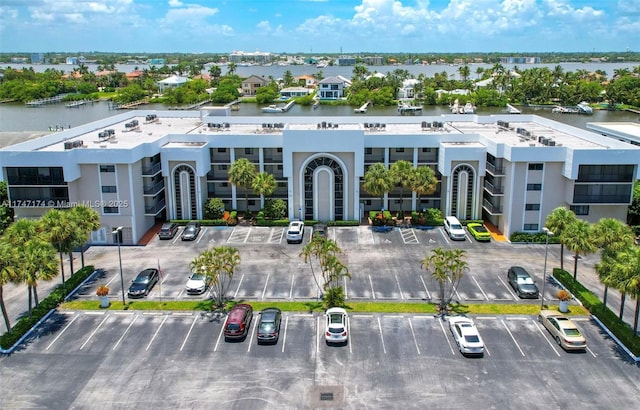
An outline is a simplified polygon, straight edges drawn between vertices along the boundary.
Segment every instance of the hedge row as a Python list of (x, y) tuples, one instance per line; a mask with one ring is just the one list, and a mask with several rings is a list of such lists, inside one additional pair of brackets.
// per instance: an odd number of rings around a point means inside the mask
[(554, 268), (553, 273), (554, 277), (560, 282), (575, 296), (581, 301), (585, 308), (589, 310), (591, 314), (595, 316), (636, 356), (640, 356), (640, 337), (636, 336), (632, 328), (622, 320), (606, 306), (602, 302), (597, 296), (579, 282), (573, 279), (572, 274), (558, 268)]
[[(546, 237), (547, 235), (543, 232), (534, 233), (522, 232), (514, 232), (509, 239), (513, 243), (546, 243)], [(549, 236), (548, 240), (550, 244), (558, 244), (561, 242), (557, 236)]]
[(32, 309), (32, 315), (22, 317), (19, 321), (15, 323), (10, 332), (4, 333), (0, 338), (0, 348), (7, 349), (12, 346), (24, 335), (41, 319), (52, 309), (54, 309), (62, 303), (68, 294), (72, 291), (91, 275), (94, 270), (94, 266), (85, 266), (65, 281), (65, 290), (60, 283), (45, 299), (41, 300), (38, 306)]

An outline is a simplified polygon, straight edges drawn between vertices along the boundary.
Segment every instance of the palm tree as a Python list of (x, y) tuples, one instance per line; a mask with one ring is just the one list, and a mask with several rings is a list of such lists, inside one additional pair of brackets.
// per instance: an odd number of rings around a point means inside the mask
[(227, 66), (227, 75), (233, 75), (235, 72), (237, 67), (235, 62), (229, 62)]
[(564, 271), (564, 248), (565, 244), (562, 240), (562, 234), (566, 227), (572, 223), (577, 219), (574, 213), (566, 207), (557, 207), (546, 217), (545, 226), (557, 236), (561, 239), (560, 269)]
[[(614, 258), (617, 253), (632, 246), (634, 237), (631, 228), (615, 218), (602, 218), (593, 226), (592, 233), (592, 237), (594, 244), (602, 249), (601, 262), (608, 258)], [(609, 283), (607, 279), (609, 273), (606, 268), (608, 267), (608, 263), (601, 263), (596, 266), (596, 271), (601, 281), (605, 285), (603, 303), (606, 307)]]
[(393, 180), (387, 168), (381, 163), (373, 163), (365, 173), (363, 187), (369, 194), (380, 197), (381, 201), (381, 207), (384, 208), (384, 195), (390, 191), (393, 187)]
[(37, 290), (38, 281), (50, 281), (57, 275), (56, 258), (54, 247), (46, 241), (36, 236), (35, 238), (28, 240), (21, 250), (14, 267), (17, 279), (27, 284), (28, 288), (28, 305), (29, 317), (32, 313), (32, 293), (35, 308), (39, 305)]
[(566, 245), (568, 249), (575, 253), (574, 258), (574, 271), (573, 278), (576, 279), (577, 275), (577, 267), (580, 254), (586, 255), (594, 252), (597, 248), (592, 239), (591, 226), (587, 221), (576, 219), (573, 223), (566, 227), (560, 236), (562, 242)]
[(245, 188), (245, 194), (246, 214), (249, 210), (248, 205), (248, 188), (251, 186), (256, 175), (256, 170), (255, 165), (246, 158), (241, 158), (234, 161), (230, 167), (228, 177), (230, 182), (237, 187)]
[(260, 196), (268, 197), (272, 195), (275, 190), (277, 186), (277, 182), (275, 178), (272, 174), (266, 172), (262, 172), (257, 174), (254, 178), (252, 182), (252, 188), (255, 193)]
[[(66, 253), (71, 253), (73, 246), (73, 239), (77, 234), (77, 227), (71, 220), (69, 212), (56, 209), (50, 209), (47, 213), (40, 218), (40, 228), (49, 241), (59, 253), (61, 278), (63, 289), (66, 289), (63, 256)], [(70, 255), (70, 262), (72, 265), (72, 255)], [(73, 272), (73, 268), (71, 265), (71, 272)]]
[(413, 169), (409, 177), (409, 185), (412, 191), (416, 192), (417, 196), (417, 203), (419, 207), (421, 195), (430, 195), (434, 193), (437, 187), (438, 181), (432, 168), (428, 166), (421, 166)]
[[(427, 256), (421, 260), (421, 267), (424, 267), (427, 272), (431, 272), (431, 277), (438, 282), (440, 295), (439, 308), (441, 315), (444, 315), (451, 301), (459, 283), (464, 274), (468, 269), (468, 265), (465, 259), (465, 251), (461, 249), (455, 249), (445, 250), (441, 248), (432, 249), (431, 255)], [(449, 283), (449, 288), (446, 287)]]
[(461, 79), (463, 82), (467, 80), (469, 76), (470, 72), (470, 70), (469, 66), (465, 65), (460, 67), (459, 67), (458, 71), (461, 77)]
[[(78, 235), (74, 239), (74, 247), (81, 247), (81, 264), (83, 268), (85, 267), (84, 256), (84, 246), (88, 239), (91, 232), (101, 228), (100, 217), (98, 213), (95, 210), (85, 206), (77, 206), (71, 209), (71, 218), (78, 229), (76, 231)], [(70, 254), (71, 266), (71, 275), (73, 275), (73, 260)]]
[[(319, 290), (324, 290), (324, 300), (326, 307), (340, 306), (344, 305), (344, 291), (340, 284), (342, 279), (351, 277), (347, 267), (338, 257), (342, 252), (335, 241), (319, 236), (314, 236), (308, 244), (304, 247), (299, 256), (303, 258), (305, 263), (309, 263), (311, 268), (313, 277)], [(317, 259), (323, 280), (322, 288), (318, 283), (313, 266), (313, 259)]]
[(413, 165), (409, 161), (403, 160), (399, 160), (391, 164), (389, 171), (393, 181), (396, 186), (400, 187), (400, 213), (404, 212), (403, 211), (403, 192), (404, 188), (410, 187), (410, 177), (413, 172)]
[(620, 320), (623, 316), (625, 303), (627, 294), (631, 294), (636, 300), (636, 309), (634, 323), (634, 334), (637, 330), (638, 324), (638, 315), (640, 307), (640, 247), (632, 246), (618, 253), (614, 262), (611, 266), (611, 274), (615, 277), (616, 287), (621, 293), (621, 303), (619, 315)]
[(195, 272), (202, 272), (211, 279), (212, 293), (217, 306), (221, 307), (225, 304), (226, 293), (233, 276), (235, 269), (240, 262), (240, 256), (239, 252), (236, 248), (224, 246), (210, 248), (204, 251), (190, 263), (191, 270)]
[(5, 323), (7, 332), (11, 332), (11, 325), (9, 316), (5, 305), (3, 291), (3, 286), (15, 280), (15, 272), (13, 268), (17, 255), (14, 253), (15, 249), (2, 237), (0, 237), (0, 306)]

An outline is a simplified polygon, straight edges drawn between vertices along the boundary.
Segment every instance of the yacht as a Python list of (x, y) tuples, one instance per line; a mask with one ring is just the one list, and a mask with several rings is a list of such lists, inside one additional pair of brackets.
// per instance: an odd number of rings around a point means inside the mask
[(470, 102), (467, 102), (464, 107), (463, 110), (464, 114), (474, 114), (475, 112), (476, 107)]
[(283, 108), (276, 105), (270, 105), (267, 107), (263, 107), (261, 110), (266, 113), (279, 113), (284, 112)]
[(589, 115), (593, 114), (593, 110), (592, 107), (589, 106), (587, 102), (583, 101), (577, 105), (577, 108), (580, 114), (584, 114)]

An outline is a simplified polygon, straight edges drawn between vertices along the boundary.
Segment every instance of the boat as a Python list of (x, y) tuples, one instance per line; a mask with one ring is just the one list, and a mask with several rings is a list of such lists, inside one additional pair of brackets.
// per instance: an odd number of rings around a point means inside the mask
[(457, 98), (452, 105), (450, 107), (452, 115), (453, 114), (459, 114), (464, 113), (463, 108), (459, 106), (459, 101)]
[(463, 113), (466, 114), (474, 114), (475, 112), (476, 107), (470, 102), (467, 102), (463, 108)]
[(418, 106), (409, 104), (405, 102), (398, 102), (398, 106), (397, 109), (400, 115), (414, 115), (420, 112), (422, 112), (422, 108), (424, 108), (420, 105)]
[(556, 106), (552, 109), (552, 113), (571, 114), (580, 112), (579, 111), (577, 107), (560, 106)]
[(263, 107), (261, 110), (266, 113), (279, 113), (284, 112), (283, 108), (276, 105), (270, 105), (267, 107)]
[(580, 114), (590, 115), (593, 114), (593, 110), (592, 107), (590, 107), (588, 103), (584, 101), (581, 101), (576, 107), (578, 110)]

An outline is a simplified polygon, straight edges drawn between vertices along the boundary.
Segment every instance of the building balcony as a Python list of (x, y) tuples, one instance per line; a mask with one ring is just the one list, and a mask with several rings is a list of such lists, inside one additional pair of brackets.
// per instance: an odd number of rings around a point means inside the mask
[(145, 206), (145, 215), (148, 216), (155, 216), (159, 214), (162, 210), (166, 208), (166, 203), (164, 199), (160, 200), (162, 201), (159, 201), (155, 204), (147, 206)]
[(484, 187), (485, 191), (486, 191), (493, 195), (504, 195), (504, 187), (498, 186), (496, 186), (491, 183), (487, 181), (484, 181)]
[(504, 176), (505, 174), (504, 168), (500, 166), (500, 167), (497, 166), (491, 163), (487, 162), (486, 165), (486, 170), (491, 174), (495, 176)]
[(500, 215), (503, 213), (502, 208), (503, 207), (492, 204), (489, 200), (485, 199), (483, 201), (483, 209), (487, 211), (489, 214), (494, 215)]
[(143, 189), (144, 193), (144, 195), (149, 195), (154, 196), (156, 195), (164, 189), (164, 181), (160, 181), (150, 186), (145, 185)]
[(161, 163), (159, 163), (149, 166), (143, 166), (142, 169), (142, 175), (145, 176), (154, 176), (158, 174), (161, 170)]

